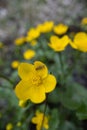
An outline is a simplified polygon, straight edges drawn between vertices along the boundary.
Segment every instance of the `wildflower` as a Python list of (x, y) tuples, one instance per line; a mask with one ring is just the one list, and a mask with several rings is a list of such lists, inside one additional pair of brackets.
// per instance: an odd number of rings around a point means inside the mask
[(18, 123), (17, 121), (17, 126), (20, 127), (21, 127), (22, 123), (19, 121)]
[(36, 54), (35, 51), (29, 49), (27, 50), (23, 53), (24, 59), (28, 60), (32, 59), (35, 55)]
[(81, 24), (83, 25), (87, 25), (87, 17), (86, 17), (82, 19)]
[(42, 24), (39, 24), (37, 27), (38, 30), (42, 33), (46, 33), (52, 31), (54, 24), (54, 22), (52, 21), (47, 21)]
[(32, 42), (30, 41), (34, 40), (40, 36), (40, 32), (35, 28), (31, 28), (28, 32), (26, 37), (26, 41), (28, 42)]
[(51, 36), (50, 41), (50, 43), (48, 45), (55, 51), (63, 51), (68, 44), (69, 43), (69, 39), (67, 35), (66, 35), (61, 38), (58, 37), (54, 35), (55, 36)]
[(44, 115), (44, 113), (37, 111), (36, 112), (36, 116), (33, 117), (31, 121), (32, 121), (32, 123), (36, 124), (36, 128), (37, 130), (41, 130), (41, 128), (49, 129), (47, 128), (49, 128), (48, 121), (48, 117)]
[(13, 128), (13, 124), (12, 123), (8, 123), (6, 126), (6, 130), (12, 130)]
[(11, 67), (14, 69), (17, 69), (20, 63), (19, 61), (15, 60), (11, 63)]
[(59, 24), (55, 26), (54, 27), (54, 32), (59, 35), (65, 34), (67, 32), (68, 28), (68, 26), (61, 23), (62, 24)]
[(0, 42), (0, 48), (3, 48), (3, 44), (4, 43)]
[(37, 41), (35, 40), (33, 40), (29, 43), (33, 46), (35, 46), (37, 43)]
[(27, 101), (25, 100), (19, 100), (19, 104), (17, 104), (21, 107), (25, 107)]
[(54, 89), (56, 85), (56, 79), (52, 74), (48, 74), (48, 70), (45, 64), (39, 61), (35, 61), (34, 64), (33, 66), (33, 64), (25, 63), (21, 63), (18, 68), (18, 73), (21, 79), (22, 79), (17, 85), (15, 89), (15, 92), (17, 96), (20, 100), (25, 100), (29, 99), (33, 102), (35, 103), (39, 103), (43, 102), (46, 98), (46, 93), (48, 93), (54, 90)]
[(73, 41), (70, 41), (70, 45), (75, 49), (77, 49), (84, 52), (87, 52), (87, 34), (83, 32), (80, 32), (76, 34)]
[(25, 40), (25, 37), (19, 37), (21, 38), (17, 38), (14, 42), (15, 45), (20, 45), (24, 44)]

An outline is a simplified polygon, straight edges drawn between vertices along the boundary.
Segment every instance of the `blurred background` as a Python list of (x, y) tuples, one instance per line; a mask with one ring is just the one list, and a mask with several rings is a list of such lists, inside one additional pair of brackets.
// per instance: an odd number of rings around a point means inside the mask
[(37, 24), (47, 20), (54, 20), (52, 21), (59, 23), (57, 22), (62, 22), (67, 24), (70, 25), (75, 23), (76, 25), (76, 21), (78, 23), (80, 19), (86, 16), (87, 16), (87, 1), (85, 0), (0, 0), (0, 40), (2, 41), (9, 40), (13, 39), (18, 36), (24, 35), (29, 27)]

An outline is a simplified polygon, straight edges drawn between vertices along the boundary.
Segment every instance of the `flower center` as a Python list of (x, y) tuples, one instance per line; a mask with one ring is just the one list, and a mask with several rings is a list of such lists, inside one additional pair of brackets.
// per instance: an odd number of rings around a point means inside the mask
[(42, 81), (40, 76), (34, 76), (32, 80), (32, 82), (34, 85), (38, 85), (41, 84)]

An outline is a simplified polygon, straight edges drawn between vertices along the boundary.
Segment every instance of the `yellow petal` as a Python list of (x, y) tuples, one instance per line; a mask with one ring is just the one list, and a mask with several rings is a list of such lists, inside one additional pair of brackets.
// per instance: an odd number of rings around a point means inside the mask
[(29, 77), (32, 76), (35, 70), (33, 65), (31, 64), (25, 63), (21, 63), (18, 68), (18, 73), (21, 78), (21, 79), (28, 80)]
[(21, 80), (17, 85), (15, 89), (16, 96), (21, 100), (25, 100), (30, 99), (30, 91), (29, 91), (31, 87), (33, 87), (30, 83), (29, 81)]
[(56, 85), (56, 78), (52, 75), (50, 74), (47, 76), (48, 77), (43, 80), (43, 85), (45, 88), (45, 92), (48, 92), (46, 93), (53, 91), (55, 89)]
[(36, 87), (32, 87), (30, 90), (30, 100), (34, 103), (40, 103), (44, 101), (46, 97), (45, 92), (45, 88), (42, 86), (34, 86)]
[(31, 123), (37, 124), (37, 117), (33, 117), (31, 121), (33, 122)]
[(47, 76), (48, 72), (48, 70), (45, 64), (39, 61), (35, 61), (34, 63), (35, 69), (40, 77), (45, 78)]

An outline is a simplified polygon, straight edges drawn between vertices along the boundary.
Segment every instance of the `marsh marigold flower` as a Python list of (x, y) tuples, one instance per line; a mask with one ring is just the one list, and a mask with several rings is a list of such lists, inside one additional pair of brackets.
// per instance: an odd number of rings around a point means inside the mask
[(54, 35), (55, 36), (51, 36), (50, 41), (50, 43), (48, 45), (55, 51), (63, 51), (65, 48), (69, 43), (69, 37), (66, 35), (61, 38), (58, 37)]
[(82, 19), (81, 24), (83, 25), (87, 25), (87, 17), (86, 17)]
[(54, 24), (54, 22), (52, 21), (47, 21), (43, 23), (38, 25), (37, 28), (41, 33), (46, 33), (52, 31)]
[(53, 29), (56, 34), (61, 35), (66, 33), (68, 29), (68, 26), (61, 23), (62, 24), (59, 24), (53, 27), (55, 28)]
[(11, 67), (14, 69), (17, 69), (20, 63), (19, 61), (15, 60), (11, 63)]
[(19, 37), (21, 38), (17, 38), (14, 42), (15, 45), (20, 45), (24, 44), (25, 40), (25, 37)]
[(19, 121), (19, 123), (18, 121), (16, 125), (18, 126), (16, 127), (21, 127), (22, 125), (23, 124)]
[(33, 40), (30, 42), (31, 46), (35, 46), (37, 44), (37, 40)]
[(27, 100), (19, 100), (19, 104), (17, 104), (21, 107), (25, 107), (26, 105)]
[(34, 64), (33, 66), (33, 64), (25, 63), (21, 63), (18, 68), (18, 73), (21, 79), (21, 80), (17, 85), (15, 89), (15, 92), (17, 96), (20, 100), (25, 100), (29, 99), (33, 102), (35, 103), (39, 103), (43, 102), (46, 98), (46, 93), (48, 93), (54, 90), (54, 89), (56, 85), (56, 79), (52, 74), (48, 74), (48, 70), (45, 64), (39, 61), (35, 61)]
[(12, 130), (13, 128), (13, 124), (12, 123), (8, 123), (6, 126), (6, 130)]
[(30, 41), (34, 40), (40, 36), (40, 31), (39, 33), (38, 29), (34, 28), (31, 28), (28, 32), (26, 37), (26, 41), (28, 42), (32, 42)]
[(76, 34), (73, 40), (74, 41), (70, 41), (70, 45), (75, 49), (85, 52), (87, 52), (87, 34), (83, 32), (80, 32)]
[(29, 49), (27, 50), (23, 53), (23, 55), (24, 59), (28, 60), (32, 59), (35, 55), (36, 54), (35, 51), (34, 51), (30, 49)]
[(47, 129), (49, 128), (48, 121), (48, 117), (44, 115), (44, 113), (37, 111), (36, 112), (36, 116), (32, 118), (31, 122), (32, 120), (32, 123), (36, 124), (36, 130), (41, 130), (41, 127)]
[(0, 48), (3, 48), (3, 44), (4, 45), (1, 41), (0, 43)]

